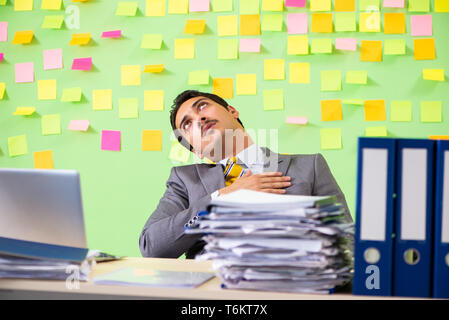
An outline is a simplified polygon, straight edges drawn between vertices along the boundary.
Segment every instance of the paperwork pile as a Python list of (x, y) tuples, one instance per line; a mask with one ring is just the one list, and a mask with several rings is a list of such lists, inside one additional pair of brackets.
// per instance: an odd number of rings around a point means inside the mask
[(202, 253), (196, 256), (196, 260), (213, 260), (213, 267), (222, 281), (223, 288), (293, 292), (316, 293), (330, 293), (337, 287), (345, 284), (352, 279), (352, 253), (350, 239), (354, 231), (353, 224), (343, 222), (344, 209), (334, 196), (319, 197), (273, 194), (248, 190), (240, 190), (215, 198), (210, 203), (206, 211), (201, 212), (197, 224), (186, 229), (185, 233), (192, 234), (201, 233), (206, 244)]

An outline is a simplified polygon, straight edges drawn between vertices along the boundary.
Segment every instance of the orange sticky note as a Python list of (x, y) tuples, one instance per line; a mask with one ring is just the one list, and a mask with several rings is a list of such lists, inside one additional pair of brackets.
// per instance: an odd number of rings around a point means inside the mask
[(158, 151), (162, 150), (162, 131), (160, 130), (143, 130), (142, 133), (142, 150), (145, 151)]
[(240, 15), (240, 35), (260, 35), (260, 17), (257, 13), (257, 15)]
[(414, 39), (414, 59), (417, 60), (425, 60), (434, 59), (436, 58), (435, 45), (435, 41), (432, 37), (428, 39)]
[(386, 117), (385, 100), (365, 100), (364, 104), (365, 114), (365, 121), (385, 121)]
[(12, 44), (29, 44), (32, 40), (34, 35), (34, 31), (32, 30), (27, 30), (25, 31), (16, 31), (13, 39)]
[(312, 23), (311, 30), (312, 32), (327, 33), (332, 33), (333, 31), (333, 22), (332, 13), (312, 13)]
[(215, 94), (219, 96), (224, 99), (232, 99), (233, 97), (233, 79), (231, 78), (214, 78), (213, 81), (213, 94)]
[(89, 43), (91, 38), (91, 34), (89, 33), (82, 33), (80, 34), (72, 34), (72, 38), (70, 42), (69, 41), (69, 45), (85, 45)]
[(430, 134), (429, 139), (434, 140), (449, 140), (449, 135), (431, 135)]
[(355, 0), (335, 0), (334, 3), (334, 9), (336, 12), (355, 11)]
[(387, 34), (404, 34), (406, 31), (406, 20), (405, 13), (384, 13), (384, 33)]
[(342, 105), (341, 100), (337, 99), (339, 100), (322, 100), (321, 103), (321, 117), (322, 121), (332, 121), (343, 120), (342, 109)]
[(206, 20), (202, 19), (204, 20), (186, 20), (186, 23), (184, 31), (185, 34), (203, 34), (206, 26)]
[(164, 69), (164, 64), (159, 64), (161, 65), (145, 65), (144, 71), (142, 72), (147, 73), (159, 73), (163, 71)]
[(37, 169), (54, 169), (54, 167), (52, 155), (52, 150), (49, 150), (45, 151), (33, 152), (34, 162), (34, 168)]
[(381, 62), (382, 60), (382, 41), (372, 40), (362, 40), (361, 43), (361, 56), (360, 61), (364, 61)]

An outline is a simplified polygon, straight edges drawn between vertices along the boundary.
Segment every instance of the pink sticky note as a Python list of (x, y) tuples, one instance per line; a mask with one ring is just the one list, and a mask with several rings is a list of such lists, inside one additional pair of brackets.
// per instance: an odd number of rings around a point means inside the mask
[(255, 38), (253, 39), (240, 39), (240, 43), (239, 50), (241, 52), (260, 52), (261, 43), (261, 39), (259, 38)]
[(106, 38), (120, 38), (121, 36), (121, 30), (117, 30), (113, 31), (107, 31), (103, 32), (101, 37)]
[(287, 14), (287, 28), (288, 34), (307, 34), (308, 32), (308, 22), (307, 13), (290, 13), (292, 14)]
[(404, 8), (405, 1), (403, 0), (384, 0), (383, 3), (383, 7), (403, 8)]
[(0, 53), (0, 63), (2, 61), (4, 57), (4, 53)]
[(67, 129), (69, 130), (78, 131), (87, 131), (90, 125), (90, 121), (88, 120), (71, 120)]
[(307, 117), (287, 117), (286, 122), (287, 123), (294, 124), (298, 124), (303, 125), (307, 124), (308, 120)]
[(209, 0), (190, 0), (189, 3), (189, 12), (206, 12), (210, 11), (210, 9)]
[(336, 38), (335, 47), (337, 49), (341, 50), (356, 51), (357, 47), (357, 39), (355, 38)]
[(8, 22), (0, 22), (0, 42), (4, 42), (7, 41)]
[(48, 50), (44, 50), (43, 54), (44, 60), (44, 70), (58, 69), (62, 69), (63, 65), (62, 53), (62, 49), (52, 49)]
[(92, 58), (90, 57), (88, 58), (83, 58), (73, 59), (72, 68), (70, 69), (75, 70), (81, 70), (86, 71), (91, 70), (92, 66)]
[(306, 0), (285, 0), (285, 6), (288, 7), (305, 7), (306, 5)]
[(432, 15), (412, 15), (411, 18), (411, 35), (414, 36), (432, 36)]
[(28, 62), (26, 63), (19, 63), (15, 64), (15, 82), (18, 83), (33, 82), (34, 80), (34, 63), (32, 62)]
[(103, 130), (102, 129), (101, 146), (101, 150), (118, 151), (120, 151), (121, 145), (121, 131)]

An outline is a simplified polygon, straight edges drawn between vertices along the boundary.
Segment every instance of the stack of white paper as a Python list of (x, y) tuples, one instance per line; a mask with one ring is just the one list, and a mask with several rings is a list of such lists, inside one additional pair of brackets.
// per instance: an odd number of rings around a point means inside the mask
[(211, 201), (207, 212), (203, 212), (195, 226), (186, 229), (185, 233), (202, 233), (206, 242), (205, 250), (195, 258), (199, 260), (213, 260), (213, 266), (226, 288), (293, 292), (324, 293), (332, 292), (336, 287), (346, 284), (352, 278), (352, 251), (348, 239), (354, 231), (353, 223), (344, 223), (344, 210), (342, 205), (338, 204), (334, 196), (320, 197), (281, 195), (245, 190), (238, 191), (221, 196)]

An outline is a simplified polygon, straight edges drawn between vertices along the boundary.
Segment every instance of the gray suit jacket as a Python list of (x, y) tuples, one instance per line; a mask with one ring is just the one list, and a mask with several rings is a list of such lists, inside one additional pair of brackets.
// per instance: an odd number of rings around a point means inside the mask
[[(177, 258), (186, 252), (188, 258), (193, 257), (202, 247), (201, 235), (183, 235), (184, 226), (200, 211), (205, 210), (211, 199), (211, 193), (226, 186), (225, 185), (222, 165), (206, 164), (194, 164), (184, 166), (172, 167), (170, 175), (166, 184), (167, 188), (156, 209), (150, 216), (141, 233), (139, 243), (141, 254), (146, 257)], [(286, 155), (278, 154), (278, 171), (282, 172), (284, 176), (290, 176), (292, 185), (286, 188), (286, 194), (303, 195), (336, 195), (338, 199), (346, 208), (346, 220), (352, 223), (352, 218), (349, 212), (345, 198), (333, 176), (322, 154), (302, 155)], [(272, 151), (264, 147), (260, 147), (268, 156)]]

